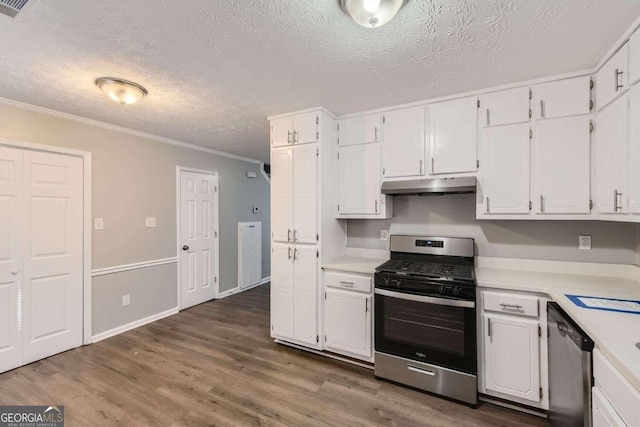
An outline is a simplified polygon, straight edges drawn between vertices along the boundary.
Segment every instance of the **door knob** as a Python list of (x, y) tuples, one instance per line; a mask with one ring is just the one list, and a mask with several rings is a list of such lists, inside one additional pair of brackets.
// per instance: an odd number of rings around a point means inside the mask
[(182, 247), (183, 252), (184, 251), (188, 251), (189, 250), (189, 246), (185, 245)]
[(10, 271), (11, 275), (17, 275), (19, 273), (19, 269), (15, 268), (17, 269), (13, 269)]

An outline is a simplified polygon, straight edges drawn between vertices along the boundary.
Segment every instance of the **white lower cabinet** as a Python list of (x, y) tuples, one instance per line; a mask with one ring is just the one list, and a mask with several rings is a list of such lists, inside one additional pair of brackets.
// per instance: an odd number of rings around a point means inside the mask
[(541, 409), (548, 409), (548, 381), (547, 336), (541, 332), (546, 330), (546, 299), (533, 294), (486, 290), (480, 292), (481, 309), (479, 314), (481, 325), (479, 329), (479, 372), (480, 376), (479, 389), (481, 393)]
[(626, 427), (626, 425), (602, 393), (598, 387), (592, 387), (592, 427)]
[(372, 351), (373, 311), (372, 279), (370, 275), (325, 271), (324, 276), (325, 291), (324, 296), (324, 349), (336, 353), (370, 362), (373, 358)]

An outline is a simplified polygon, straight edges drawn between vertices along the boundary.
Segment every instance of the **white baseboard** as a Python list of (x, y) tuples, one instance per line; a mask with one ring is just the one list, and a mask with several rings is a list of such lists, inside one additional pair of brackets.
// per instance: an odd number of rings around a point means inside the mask
[(161, 319), (178, 313), (179, 311), (178, 307), (177, 307), (143, 318), (98, 334), (92, 336), (92, 344), (100, 341), (114, 336), (136, 328), (153, 322)]
[(255, 284), (248, 287), (240, 289), (238, 285), (234, 288), (220, 293), (216, 299), (222, 299), (238, 293), (252, 289), (267, 283), (271, 281), (271, 277), (269, 276), (262, 279), (258, 282)]

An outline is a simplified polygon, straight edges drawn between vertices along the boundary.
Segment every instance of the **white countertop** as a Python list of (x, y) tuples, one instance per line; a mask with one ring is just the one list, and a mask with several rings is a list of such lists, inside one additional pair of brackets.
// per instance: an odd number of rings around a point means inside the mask
[(388, 260), (389, 259), (383, 259), (363, 257), (345, 256), (321, 264), (323, 269), (338, 270), (342, 271), (366, 274), (374, 274), (375, 268)]
[(584, 295), (588, 296), (640, 300), (640, 281), (630, 278), (611, 277), (515, 270), (492, 268), (476, 268), (477, 286), (543, 293), (559, 304), (570, 316), (589, 336), (598, 348), (636, 389), (640, 392), (640, 350), (634, 345), (640, 341), (640, 315), (582, 308), (575, 305), (565, 294)]

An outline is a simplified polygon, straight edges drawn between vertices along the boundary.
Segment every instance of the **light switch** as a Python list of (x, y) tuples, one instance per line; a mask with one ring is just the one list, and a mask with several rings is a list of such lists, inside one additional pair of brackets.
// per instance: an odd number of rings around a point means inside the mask
[(130, 296), (131, 295), (127, 294), (122, 297), (122, 306), (125, 307), (129, 306), (131, 303)]
[(252, 210), (254, 214), (258, 214), (259, 212), (259, 208), (257, 207), (253, 207)]
[(104, 228), (104, 219), (102, 218), (95, 218), (94, 221), (94, 229), (97, 230), (103, 230)]
[(147, 228), (152, 228), (156, 227), (156, 217), (146, 217), (145, 223)]

